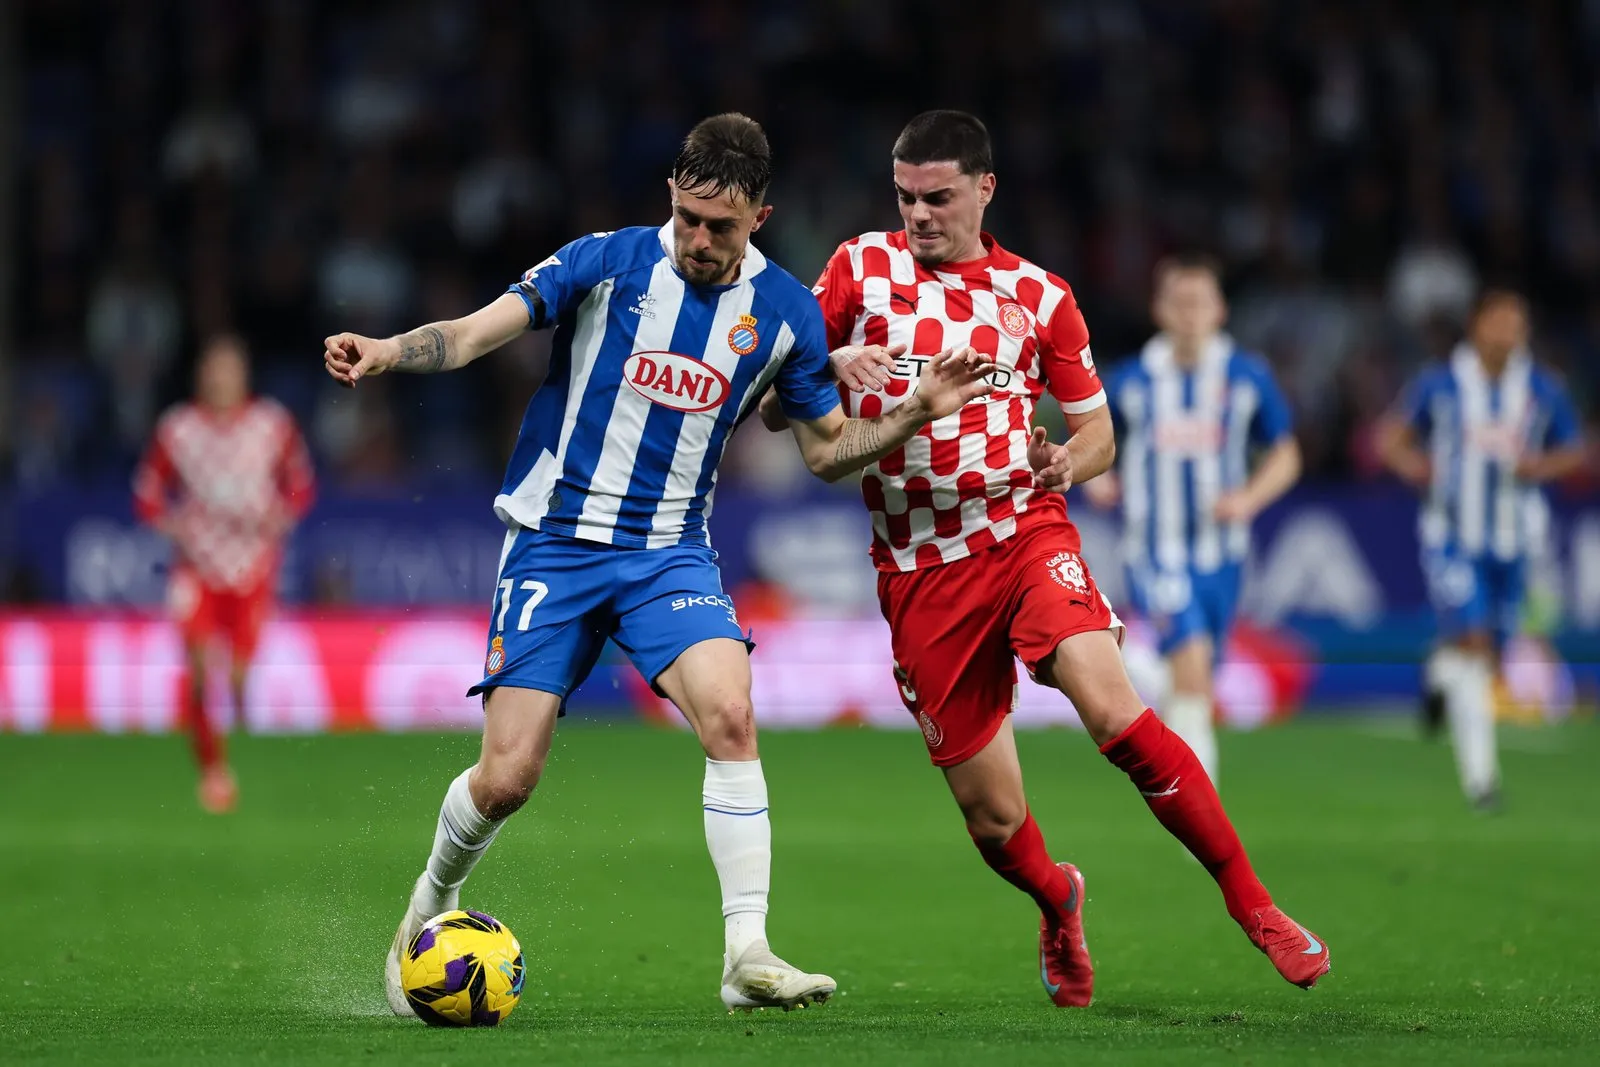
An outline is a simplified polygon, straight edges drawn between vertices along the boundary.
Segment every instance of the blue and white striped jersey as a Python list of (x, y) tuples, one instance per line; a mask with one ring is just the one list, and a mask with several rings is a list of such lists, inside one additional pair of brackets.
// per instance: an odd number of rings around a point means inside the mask
[(689, 285), (673, 266), (671, 223), (661, 228), (637, 227), (578, 238), (532, 269), (509, 290), (527, 301), (533, 328), (556, 327), (548, 374), (527, 409), (495, 510), (505, 523), (626, 547), (709, 544), (706, 526), (719, 463), (731, 433), (773, 383), (790, 418), (817, 419), (840, 405), (837, 388), (830, 376), (823, 320), (811, 290), (748, 245), (739, 278), (727, 286)]
[(1522, 455), (1575, 444), (1580, 434), (1575, 410), (1561, 383), (1524, 352), (1514, 353), (1497, 378), (1491, 378), (1474, 348), (1462, 343), (1447, 362), (1426, 368), (1410, 383), (1402, 400), (1403, 415), (1432, 455), (1432, 483), (1420, 515), (1420, 537), (1425, 548), (1510, 561), (1538, 550), (1547, 529), (1546, 501), (1538, 485), (1516, 477), (1515, 468)]
[(1166, 335), (1153, 337), (1138, 356), (1127, 359), (1104, 375), (1105, 388), (1117, 431), (1119, 472), (1122, 479), (1125, 559), (1128, 565), (1155, 573), (1214, 572), (1225, 564), (1243, 561), (1249, 550), (1249, 531), (1246, 522), (1218, 523), (1213, 512), (1221, 494), (1242, 487), (1248, 479), (1250, 447), (1274, 445), (1292, 431), (1289, 407), (1262, 357), (1237, 349), (1231, 337), (1220, 333), (1207, 344), (1193, 368), (1178, 366)]

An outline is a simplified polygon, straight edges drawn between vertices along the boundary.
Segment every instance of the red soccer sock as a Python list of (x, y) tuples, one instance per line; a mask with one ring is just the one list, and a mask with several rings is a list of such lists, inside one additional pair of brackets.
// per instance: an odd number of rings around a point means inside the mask
[(1128, 728), (1101, 748), (1101, 752), (1133, 781), (1162, 825), (1204, 865), (1220, 886), (1229, 914), (1243, 926), (1255, 909), (1271, 906), (1271, 897), (1258, 878), (1206, 772), (1188, 745), (1148, 708)]
[(974, 841), (987, 864), (1003, 878), (1032, 897), (1046, 916), (1055, 920), (1060, 916), (1062, 908), (1072, 900), (1074, 888), (1069, 878), (1051, 859), (1038, 826), (1029, 811), (1020, 828), (1001, 846), (990, 846)]
[(191, 683), (186, 673), (179, 681), (179, 694), (182, 722), (189, 734), (196, 761), (203, 772), (226, 761), (224, 744), (207, 715), (202, 696)]

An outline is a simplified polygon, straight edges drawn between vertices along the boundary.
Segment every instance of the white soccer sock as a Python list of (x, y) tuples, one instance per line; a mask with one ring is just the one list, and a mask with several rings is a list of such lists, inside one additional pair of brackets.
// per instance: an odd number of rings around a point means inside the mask
[(721, 886), (727, 960), (736, 960), (752, 942), (766, 939), (765, 927), (770, 883), (771, 839), (767, 789), (760, 761), (718, 761), (707, 758), (703, 789), (704, 827), (708, 847)]
[(1473, 800), (1493, 789), (1498, 785), (1499, 772), (1492, 702), (1492, 677), (1489, 664), (1483, 657), (1448, 649), (1445, 672), (1450, 681), (1447, 691), (1447, 709), (1460, 781), (1465, 794)]
[(419, 880), (413, 894), (413, 904), (418, 911), (430, 917), (455, 905), (459, 889), (493, 840), (504, 820), (491, 820), (480, 813), (472, 799), (469, 786), (470, 767), (451, 782), (441, 807), (433, 845), (427, 864), (426, 877)]
[(1461, 653), (1451, 648), (1436, 648), (1425, 661), (1424, 670), (1425, 689), (1431, 693), (1445, 694), (1452, 690), (1456, 674), (1461, 658)]
[(1161, 715), (1168, 727), (1188, 744), (1215, 785), (1218, 774), (1218, 748), (1213, 721), (1211, 702), (1207, 697), (1190, 694), (1175, 694), (1170, 696)]

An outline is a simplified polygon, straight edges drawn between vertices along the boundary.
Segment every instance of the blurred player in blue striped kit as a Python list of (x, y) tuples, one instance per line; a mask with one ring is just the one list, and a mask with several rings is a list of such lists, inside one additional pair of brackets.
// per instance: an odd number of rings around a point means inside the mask
[(1170, 727), (1190, 745), (1215, 783), (1219, 761), (1213, 721), (1214, 666), (1220, 661), (1235, 612), (1252, 519), (1295, 484), (1302, 465), (1287, 403), (1262, 357), (1242, 350), (1222, 330), (1227, 313), (1218, 266), (1203, 256), (1172, 257), (1158, 265), (1154, 278), (1153, 317), (1160, 330), (1140, 352), (1107, 372), (1104, 381), (1120, 444), (1115, 471), (1085, 483), (1086, 496), (1103, 507), (1121, 501), (1124, 521), (1123, 548), (1131, 603), (1155, 628), (1168, 671), (1169, 694), (1157, 704)]
[(523, 804), (539, 781), (566, 698), (587, 677), (609, 637), (692, 724), (707, 756), (702, 799), (705, 833), (722, 892), (726, 936), (720, 995), (728, 1008), (801, 1005), (824, 1000), (836, 990), (833, 978), (796, 969), (772, 953), (765, 936), (771, 855), (767, 789), (756, 746), (747, 640), (721, 582), (706, 528), (718, 463), (733, 431), (773, 386), (788, 417), (809, 427), (805, 461), (818, 473), (837, 478), (901, 446), (925, 424), (990, 391), (983, 377), (994, 366), (969, 350), (942, 353), (923, 375), (915, 402), (876, 419), (847, 419), (841, 410), (820, 311), (811, 291), (748, 243), (773, 210), (763, 201), (771, 175), (771, 152), (761, 126), (740, 114), (704, 119), (686, 138), (669, 179), (671, 221), (578, 238), (535, 266), (496, 300), (472, 314), (381, 341), (344, 333), (326, 339), (325, 366), (334, 379), (347, 387), (384, 370), (426, 373), (458, 369), (531, 329), (555, 328), (549, 373), (529, 404), (495, 510), (508, 528), (491, 615), (483, 679), (470, 692), (485, 694), (482, 756), (447, 789), (426, 869), (417, 879), (386, 963), (386, 994), (396, 1014), (411, 1014), (400, 985), (399, 955), (428, 918), (458, 906), (460, 888), (504, 821)]
[(1499, 773), (1491, 692), (1496, 658), (1520, 623), (1527, 563), (1548, 533), (1547, 507), (1540, 486), (1577, 470), (1584, 459), (1575, 411), (1561, 383), (1530, 357), (1528, 305), (1518, 292), (1492, 288), (1481, 295), (1471, 314), (1467, 337), (1444, 363), (1425, 368), (1410, 384), (1380, 435), (1380, 449), (1387, 466), (1424, 494), (1418, 525), (1424, 574), (1437, 619), (1437, 645), (1424, 670), (1430, 701), (1441, 704), (1451, 732), (1462, 788), (1475, 807), (1492, 810), (1499, 804)]

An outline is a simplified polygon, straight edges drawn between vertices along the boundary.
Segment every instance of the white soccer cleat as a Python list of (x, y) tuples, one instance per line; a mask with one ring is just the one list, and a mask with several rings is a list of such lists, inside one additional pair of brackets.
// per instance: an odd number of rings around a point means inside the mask
[(827, 975), (804, 973), (773, 954), (767, 942), (763, 940), (750, 944), (738, 959), (725, 966), (721, 989), (721, 999), (728, 1010), (780, 1007), (786, 1011), (813, 1003), (823, 1003), (836, 991), (837, 983)]
[[(419, 878), (407, 903), (406, 912), (398, 928), (385, 962), (385, 994), (392, 1012), (397, 1016), (414, 1018), (415, 1014), (406, 997), (400, 971), (400, 958), (432, 915), (419, 912), (414, 905), (415, 889), (428, 877), (425, 871)], [(436, 914), (455, 909), (458, 904), (459, 890), (451, 890), (447, 896), (446, 903)]]

